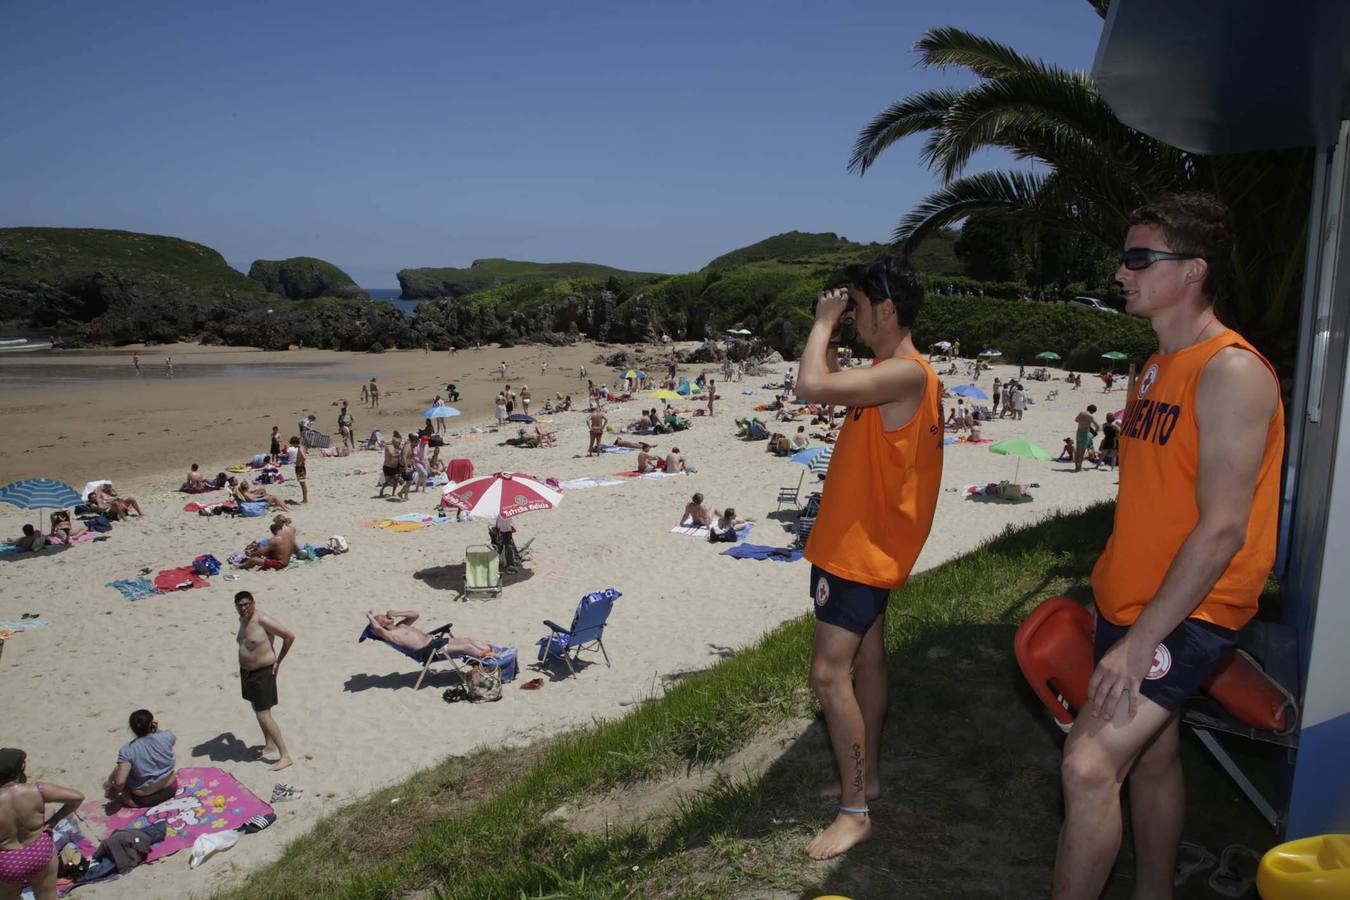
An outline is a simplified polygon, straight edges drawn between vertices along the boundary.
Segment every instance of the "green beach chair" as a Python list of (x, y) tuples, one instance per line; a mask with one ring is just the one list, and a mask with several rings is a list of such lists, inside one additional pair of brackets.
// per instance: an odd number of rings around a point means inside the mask
[(466, 548), (465, 557), (465, 578), (464, 593), (466, 597), (473, 594), (486, 593), (500, 596), (502, 592), (502, 584), (500, 555), (497, 550), (489, 545), (471, 545)]

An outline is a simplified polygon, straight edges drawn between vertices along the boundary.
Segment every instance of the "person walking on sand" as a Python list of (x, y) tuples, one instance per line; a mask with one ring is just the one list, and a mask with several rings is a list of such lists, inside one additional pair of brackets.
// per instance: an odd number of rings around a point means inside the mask
[(174, 375), (172, 360), (171, 356), (165, 356), (165, 377), (172, 379)]
[(364, 381), (361, 386), (361, 398), (364, 406), (369, 404), (369, 387)]
[(307, 450), (298, 436), (293, 436), (288, 443), (295, 451), (294, 474), (300, 486), (302, 493), (301, 504), (308, 504), (307, 467)]
[(279, 426), (274, 425), (271, 431), (269, 449), (269, 454), (272, 464), (280, 464), (281, 448), (281, 441), (279, 431)]
[[(291, 765), (292, 761), (271, 711), (278, 703), (276, 682), (279, 669), (295, 641), (294, 633), (259, 610), (252, 594), (246, 590), (235, 594), (234, 601), (240, 624), (236, 635), (238, 650), (242, 697), (251, 703), (265, 741), (260, 757), (265, 762), (270, 762), (272, 770), (281, 770)], [(278, 653), (274, 645), (279, 637), (283, 645)], [(268, 758), (276, 753), (276, 760)]]
[(707, 383), (708, 397), (708, 413), (709, 417), (714, 416), (714, 405), (716, 397), (715, 381), (709, 379)]
[(372, 377), (369, 383), (368, 389), (371, 406), (373, 408), (379, 408), (380, 393), (376, 377)]
[[(828, 290), (819, 295), (814, 322), (800, 364), (797, 394), (810, 403), (848, 405), (805, 554), (812, 565), (809, 590), (817, 618), (809, 679), (824, 713), (838, 771), (840, 804), (833, 822), (811, 841), (806, 852), (814, 859), (834, 858), (872, 835), (869, 802), (880, 796), (879, 756), (887, 690), (883, 619), (890, 593), (904, 585), (929, 533), (940, 489), (944, 439), (939, 379), (912, 342), (913, 329), (924, 298), (924, 278), (906, 257), (888, 256), (850, 271), (850, 288)], [(848, 318), (874, 357), (871, 367), (841, 370), (838, 361), (839, 328)]]
[[(25, 886), (31, 886), (36, 900), (58, 900), (57, 881), (58, 859), (51, 829), (76, 811), (85, 798), (81, 792), (48, 782), (28, 784), (26, 772), (27, 753), (17, 748), (0, 748), (0, 897), (17, 899)], [(62, 804), (55, 814), (46, 817), (46, 806), (53, 803)]]
[(1078, 414), (1075, 419), (1075, 452), (1074, 456), (1075, 472), (1081, 472), (1084, 456), (1091, 447), (1093, 439), (1098, 432), (1098, 425), (1095, 419), (1096, 405), (1088, 405), (1085, 411)]
[(1113, 868), (1121, 841), (1121, 789), (1128, 778), (1134, 839), (1135, 897), (1171, 897), (1186, 796), (1179, 752), (1178, 710), (1235, 644), (1238, 632), (1253, 618), (1275, 560), (1284, 444), (1284, 415), (1276, 370), (1247, 340), (1218, 321), (1212, 307), (1231, 261), (1231, 217), (1226, 207), (1207, 193), (1166, 194), (1132, 213), (1116, 280), (1122, 285), (1127, 313), (1150, 320), (1160, 347), (1145, 363), (1121, 424), (1120, 482), (1112, 532), (1090, 578), (1096, 611), (1093, 672), (1088, 699), (1066, 741), (1061, 769), (1065, 806), (1052, 887), (1054, 900), (1098, 898)]
[(132, 357), (132, 363), (134, 371), (137, 375), (141, 374), (140, 356), (138, 352), (133, 352)]
[(338, 427), (340, 435), (343, 439), (344, 445), (354, 449), (356, 445), (354, 435), (354, 418), (349, 411), (347, 402), (344, 399), (338, 418)]

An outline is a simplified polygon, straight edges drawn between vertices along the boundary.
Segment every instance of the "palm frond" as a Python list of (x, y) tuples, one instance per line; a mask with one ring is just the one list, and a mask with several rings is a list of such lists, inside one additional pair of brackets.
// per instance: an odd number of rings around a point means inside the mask
[(962, 91), (950, 89), (936, 89), (919, 92), (893, 104), (873, 119), (858, 137), (847, 170), (862, 175), (885, 149), (905, 137), (941, 127), (943, 117)]
[(1035, 61), (1023, 56), (1008, 46), (961, 29), (952, 27), (941, 27), (930, 30), (914, 45), (921, 55), (921, 65), (940, 68), (956, 66), (967, 68), (982, 77), (993, 78), (1024, 72), (1037, 65)]
[(1000, 211), (1006, 214), (1014, 214), (1036, 208), (1039, 190), (1046, 176), (1033, 173), (996, 171), (976, 174), (950, 182), (928, 196), (903, 219), (894, 231), (892, 239), (905, 253), (912, 253), (923, 240), (938, 229), (977, 212)]
[(1107, 16), (1111, 0), (1086, 0), (1104, 21)]

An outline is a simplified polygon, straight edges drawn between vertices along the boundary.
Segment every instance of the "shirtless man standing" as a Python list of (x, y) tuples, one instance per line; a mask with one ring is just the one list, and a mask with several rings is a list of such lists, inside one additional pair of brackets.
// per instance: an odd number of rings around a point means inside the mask
[[(433, 638), (429, 634), (414, 626), (420, 615), (414, 611), (398, 611), (390, 610), (380, 615), (371, 610), (367, 614), (371, 629), (380, 639), (413, 652), (420, 652)], [(440, 652), (445, 655), (466, 654), (482, 657), (493, 654), (493, 647), (488, 643), (467, 638), (452, 638)]]
[(372, 408), (378, 408), (380, 395), (379, 389), (375, 377), (371, 378), (368, 388), (368, 391)]
[(1098, 433), (1098, 426), (1094, 415), (1097, 410), (1095, 405), (1089, 405), (1084, 412), (1078, 414), (1075, 420), (1076, 426), (1074, 463), (1076, 472), (1081, 471), (1085, 454), (1090, 447), (1094, 436)]
[[(37, 900), (56, 900), (58, 861), (50, 829), (77, 810), (85, 796), (80, 792), (54, 784), (39, 782), (29, 785), (26, 776), (26, 753), (16, 748), (2, 748), (0, 752), (0, 897), (18, 898), (24, 885), (32, 885)], [(51, 803), (62, 803), (60, 809), (50, 817), (45, 817), (45, 806)]]
[(396, 494), (398, 485), (400, 462), (402, 451), (402, 440), (399, 432), (395, 431), (392, 442), (385, 444), (382, 471), (383, 478), (379, 487), (378, 497), (383, 497), (386, 487)]
[(587, 419), (590, 439), (587, 456), (601, 454), (601, 443), (608, 420), (606, 415), (600, 409), (595, 409), (589, 414)]
[[(289, 652), (295, 639), (294, 633), (259, 611), (251, 592), (241, 591), (235, 595), (235, 605), (240, 621), (237, 637), (242, 696), (251, 703), (266, 742), (259, 757), (265, 762), (270, 762), (273, 770), (283, 769), (293, 764), (279, 730), (270, 711), (277, 703), (276, 676), (280, 665)], [(274, 640), (279, 637), (283, 642), (279, 654), (274, 647)], [(274, 761), (267, 758), (274, 753), (279, 757)]]

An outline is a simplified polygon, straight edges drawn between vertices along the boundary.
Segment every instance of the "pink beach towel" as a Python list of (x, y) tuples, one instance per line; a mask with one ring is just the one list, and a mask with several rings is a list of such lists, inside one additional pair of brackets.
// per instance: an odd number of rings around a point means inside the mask
[(217, 508), (234, 508), (236, 504), (234, 500), (223, 500), (204, 503), (200, 503), (196, 501), (191, 501), (183, 507), (183, 511), (188, 512), (199, 512), (203, 510), (211, 510)]
[(178, 790), (174, 798), (150, 809), (120, 808), (109, 814), (109, 804), (102, 801), (91, 801), (80, 807), (79, 816), (96, 831), (100, 840), (119, 829), (144, 827), (162, 821), (168, 826), (166, 839), (153, 847), (145, 863), (150, 863), (184, 849), (190, 849), (199, 835), (237, 828), (253, 817), (273, 812), (272, 808), (223, 770), (212, 767), (188, 767), (179, 769), (177, 774)]

